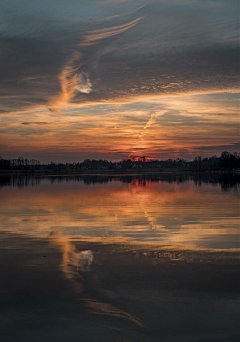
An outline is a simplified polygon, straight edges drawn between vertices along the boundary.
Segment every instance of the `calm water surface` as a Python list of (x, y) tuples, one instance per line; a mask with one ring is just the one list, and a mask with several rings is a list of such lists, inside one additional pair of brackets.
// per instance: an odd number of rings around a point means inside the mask
[(19, 233), (31, 236), (48, 236), (53, 230), (58, 232), (63, 236), (73, 237), (77, 236), (92, 237), (119, 237), (141, 242), (170, 244), (174, 243), (187, 244), (205, 248), (239, 248), (239, 184), (222, 184), (213, 179), (213, 182), (205, 182), (201, 179), (188, 179), (184, 181), (180, 176), (174, 178), (168, 175), (159, 179), (155, 176), (149, 177), (132, 176), (112, 177), (103, 176), (63, 177), (57, 177), (33, 179), (21, 178), (9, 179), (4, 182), (1, 188), (1, 230), (13, 233)]
[(0, 266), (1, 275), (0, 283), (1, 317), (0, 330), (4, 341), (200, 341), (238, 341), (240, 336), (238, 327), (239, 301), (239, 175), (171, 175), (147, 175), (119, 176), (93, 175), (31, 178), (11, 177), (2, 177), (0, 181)]

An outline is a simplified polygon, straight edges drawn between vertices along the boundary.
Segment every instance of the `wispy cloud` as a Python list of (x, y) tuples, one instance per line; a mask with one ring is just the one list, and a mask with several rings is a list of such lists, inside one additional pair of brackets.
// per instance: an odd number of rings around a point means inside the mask
[[(103, 1), (73, 1), (61, 0), (61, 7), (55, 2), (46, 2), (44, 6), (39, 6), (37, 2), (31, 2), (31, 9), (15, 8), (16, 0), (9, 0), (4, 8), (5, 15), (2, 16), (2, 39), (0, 59), (2, 66), (0, 80), (1, 104), (0, 113), (9, 113), (35, 106), (49, 106), (50, 111), (56, 114), (62, 103), (67, 104), (74, 102), (82, 103), (116, 102), (141, 97), (177, 94), (233, 90), (239, 88), (238, 28), (238, 1), (179, 1), (173, 0)], [(86, 79), (82, 73), (88, 74), (88, 82)], [(79, 58), (74, 55), (82, 53)]]
[(124, 16), (129, 15), (136, 12), (137, 11), (146, 6), (146, 4), (145, 4), (141, 6), (132, 11), (123, 13), (110, 16), (100, 19), (95, 20), (95, 22), (104, 21), (110, 20), (120, 17)]
[(75, 52), (63, 68), (59, 76), (59, 80), (61, 85), (61, 94), (54, 97), (49, 100), (48, 107), (51, 112), (55, 113), (59, 112), (59, 107), (63, 106), (68, 104), (70, 100), (74, 97), (77, 92), (83, 93), (87, 94), (91, 92), (92, 88), (91, 89), (92, 85), (89, 78), (88, 74), (80, 71), (81, 65), (82, 67), (81, 60), (82, 54), (79, 52)]
[(82, 38), (80, 43), (76, 45), (81, 46), (86, 46), (94, 44), (99, 41), (103, 39), (111, 37), (119, 34), (135, 26), (142, 18), (143, 17), (140, 17), (126, 24), (111, 27), (87, 32), (86, 33)]
[(156, 115), (156, 113), (152, 113), (150, 116), (149, 120), (146, 123), (139, 135), (139, 138), (142, 139), (146, 133), (146, 129), (150, 127), (155, 121), (155, 119), (154, 119)]
[[(59, 107), (63, 106), (68, 104), (70, 100), (74, 97), (77, 92), (88, 94), (92, 91), (92, 84), (87, 73), (85, 73), (80, 70), (82, 66), (81, 60), (84, 55), (80, 52), (76, 50), (68, 61), (64, 66), (58, 78), (60, 82), (61, 86), (61, 94), (50, 99), (48, 105), (49, 110), (53, 113), (59, 112)], [(77, 44), (77, 46), (82, 47), (94, 44), (103, 39), (111, 37), (119, 34), (129, 29), (137, 24), (142, 18), (140, 17), (126, 24), (111, 27), (87, 32), (85, 34), (82, 38), (80, 43)]]
[(79, 86), (79, 77), (77, 73), (77, 70), (81, 67), (80, 60), (82, 55), (81, 53), (77, 51), (72, 56), (65, 65), (62, 70), (59, 76), (59, 80), (61, 85), (61, 94), (51, 99), (50, 100), (48, 105), (51, 109), (53, 111), (55, 106), (60, 107), (63, 105), (67, 104), (74, 95), (74, 94)]

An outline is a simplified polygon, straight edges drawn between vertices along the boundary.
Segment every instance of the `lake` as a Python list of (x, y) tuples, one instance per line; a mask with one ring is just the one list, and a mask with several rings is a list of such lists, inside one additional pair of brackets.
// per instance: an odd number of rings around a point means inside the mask
[(0, 178), (0, 268), (1, 272), (0, 285), (0, 323), (1, 341), (189, 341), (239, 341), (239, 256), (239, 202), (240, 174), (197, 174), (91, 175), (39, 177), (16, 177), (6, 176)]

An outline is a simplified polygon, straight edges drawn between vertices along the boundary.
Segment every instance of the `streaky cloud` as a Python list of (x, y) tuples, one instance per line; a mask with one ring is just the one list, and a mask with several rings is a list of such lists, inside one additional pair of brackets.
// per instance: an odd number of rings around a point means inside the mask
[(87, 32), (86, 33), (82, 38), (82, 41), (78, 44), (77, 45), (82, 47), (94, 44), (99, 41), (103, 39), (111, 37), (119, 34), (135, 26), (143, 17), (140, 17), (126, 24), (111, 27)]
[[(53, 113), (59, 113), (58, 107), (68, 104), (75, 95), (77, 91), (86, 94), (90, 93), (92, 89), (92, 85), (87, 74), (79, 71), (82, 65), (81, 60), (83, 55), (80, 51), (75, 51), (70, 58), (63, 68), (58, 78), (60, 82), (61, 86), (61, 94), (57, 96), (50, 99), (47, 107), (51, 107), (50, 111)], [(82, 38), (80, 43), (76, 45), (82, 47), (94, 44), (103, 39), (111, 37), (119, 34), (129, 29), (137, 24), (143, 17), (140, 17), (126, 24), (111, 27), (87, 32)]]
[(57, 112), (55, 108), (56, 107), (60, 107), (63, 105), (68, 104), (69, 101), (73, 98), (77, 88), (80, 86), (79, 83), (79, 78), (76, 72), (81, 66), (80, 60), (82, 56), (81, 52), (76, 51), (68, 61), (63, 68), (58, 78), (60, 82), (61, 86), (61, 94), (49, 100), (48, 106), (51, 108), (51, 112), (55, 113)]
[(146, 6), (146, 4), (143, 4), (145, 5), (140, 6), (134, 10), (132, 11), (123, 13), (110, 16), (100, 19), (94, 20), (94, 22), (97, 22), (110, 20), (120, 17), (124, 16), (129, 15), (136, 12)]

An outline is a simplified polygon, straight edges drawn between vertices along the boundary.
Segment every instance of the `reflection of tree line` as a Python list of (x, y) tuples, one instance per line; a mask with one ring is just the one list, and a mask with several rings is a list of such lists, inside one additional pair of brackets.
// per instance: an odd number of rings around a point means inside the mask
[(200, 186), (203, 184), (220, 184), (223, 190), (227, 190), (229, 188), (237, 188), (240, 183), (240, 173), (221, 173), (201, 172), (189, 173), (185, 173), (175, 174), (171, 173), (167, 173), (131, 175), (93, 175), (65, 176), (39, 177), (18, 175), (20, 176), (4, 176), (0, 177), (0, 186), (15, 186), (19, 187), (38, 186), (42, 180), (46, 180), (53, 184), (57, 183), (78, 182), (83, 182), (87, 185), (100, 183), (104, 185), (113, 181), (118, 181), (138, 186), (146, 186), (155, 182), (164, 182), (180, 184), (190, 180), (194, 182), (196, 186)]
[(40, 185), (41, 181), (41, 178), (32, 176), (25, 176), (19, 175), (21, 176), (1, 176), (0, 179), (0, 186), (12, 186), (21, 188), (24, 187), (33, 186), (31, 187)]
[(145, 169), (157, 169), (160, 171), (166, 169), (175, 169), (193, 171), (223, 171), (240, 170), (240, 153), (236, 152), (232, 153), (225, 151), (222, 152), (220, 157), (215, 156), (203, 158), (201, 156), (195, 157), (194, 161), (189, 161), (178, 158), (175, 160), (171, 159), (165, 160), (151, 160), (144, 157), (140, 157), (128, 159), (124, 159), (118, 163), (105, 160), (86, 159), (81, 163), (57, 163), (52, 162), (49, 164), (41, 164), (39, 160), (34, 159), (28, 160), (27, 158), (19, 157), (16, 159), (4, 159), (0, 156), (0, 170), (10, 170), (33, 171), (38, 170), (56, 172), (76, 170), (74, 171), (99, 170), (101, 171), (106, 170), (115, 170), (121, 173), (129, 169), (134, 169), (138, 170)]

